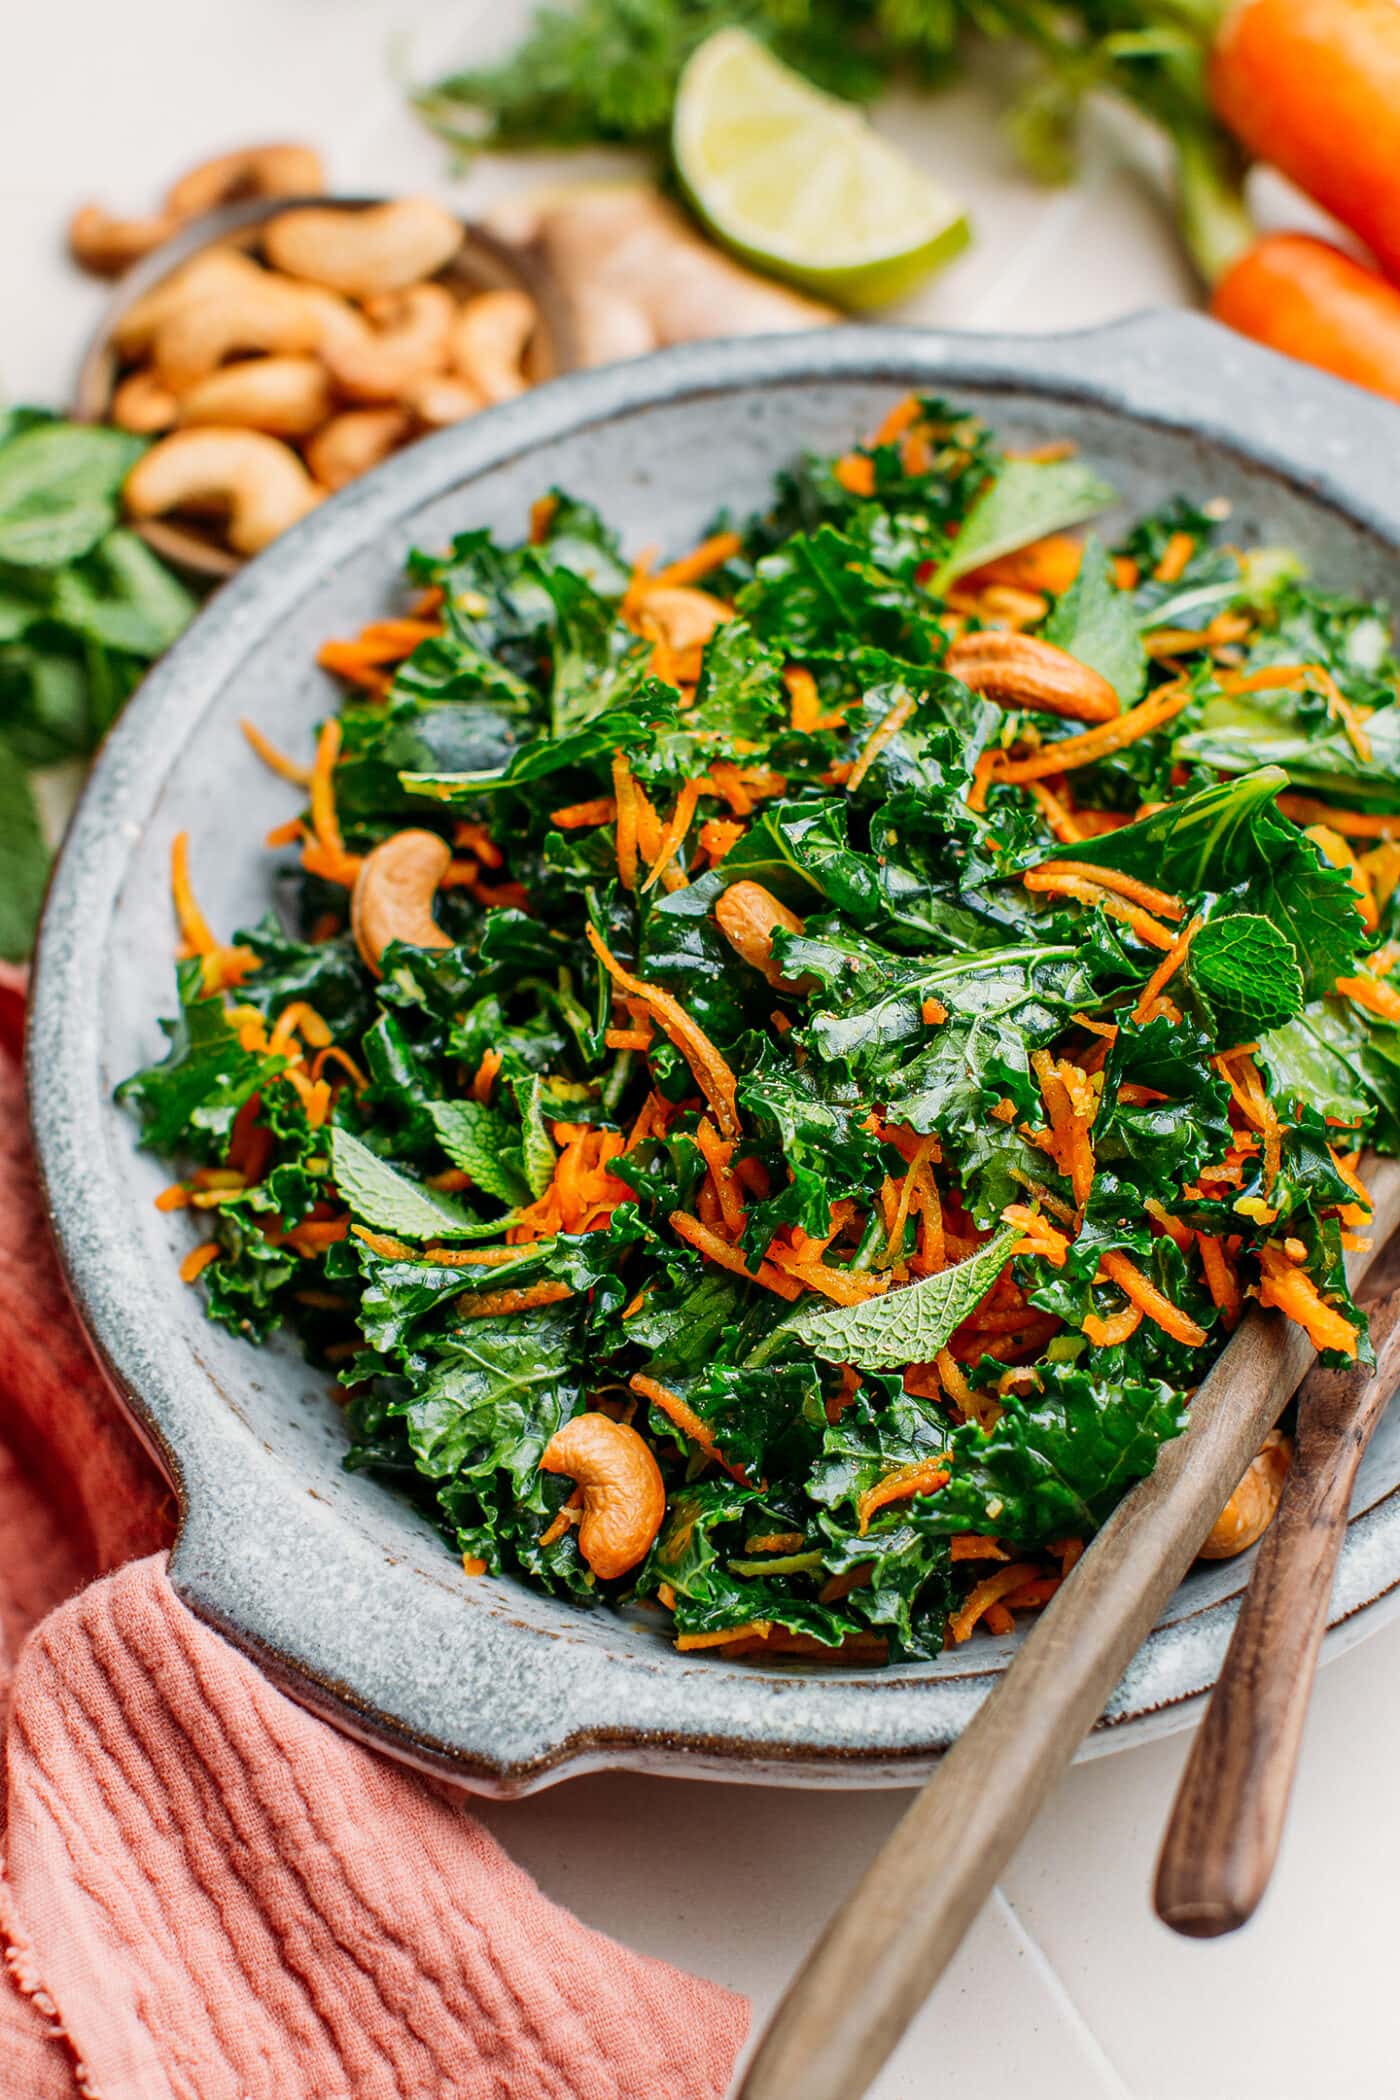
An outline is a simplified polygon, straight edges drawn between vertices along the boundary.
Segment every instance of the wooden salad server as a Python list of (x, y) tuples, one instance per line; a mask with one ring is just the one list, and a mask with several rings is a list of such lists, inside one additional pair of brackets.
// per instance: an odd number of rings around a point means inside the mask
[[(752, 2060), (737, 2100), (859, 2100), (945, 1968), (1043, 1802), (1061, 1776), (1315, 1355), (1302, 1330), (1254, 1307), (1192, 1402), (1186, 1432), (1163, 1449), (1154, 1472), (1126, 1496), (1029, 1632), (1005, 1675), (906, 1812), (845, 1905), (837, 1913), (781, 2002)], [(1373, 1244), (1379, 1251), (1400, 1220), (1400, 1161), (1374, 1160), (1366, 1168), (1374, 1205)], [(1371, 1255), (1358, 1250), (1348, 1265), (1354, 1287), (1370, 1265)]]
[(1368, 1442), (1400, 1378), (1400, 1242), (1380, 1257), (1358, 1301), (1370, 1314), (1375, 1369), (1312, 1370), (1300, 1391), (1294, 1455), (1274, 1520), (1262, 1537), (1250, 1583), (1207, 1712), (1194, 1740), (1164, 1837), (1154, 1892), (1156, 1913), (1174, 1930), (1197, 1939), (1227, 1934), (1247, 1922), (1267, 1889), (1278, 1850), (1356, 1474)]

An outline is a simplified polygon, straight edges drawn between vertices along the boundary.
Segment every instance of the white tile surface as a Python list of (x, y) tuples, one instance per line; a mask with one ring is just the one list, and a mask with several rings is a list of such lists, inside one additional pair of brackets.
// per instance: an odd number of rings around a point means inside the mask
[[(1267, 1906), (1246, 1934), (1210, 1947), (1176, 1941), (1152, 1920), (1147, 1899), (1155, 1849), (1185, 1748), (1180, 1738), (1079, 1767), (1060, 1788), (954, 1965), (876, 2089), (880, 2100), (926, 2100), (957, 2091), (1074, 2100), (1373, 2100), (1399, 2092), (1392, 1974), (1400, 1895), (1400, 1818), (1394, 1810), (1393, 1745), (1400, 1736), (1400, 1626), (1329, 1666), (1318, 1690), (1284, 1862)], [(140, 209), (181, 164), (223, 144), (284, 133), (319, 140), (342, 187), (449, 187), (442, 154), (405, 113), (390, 68), (397, 38), (401, 70), (418, 74), (510, 42), (522, 0), (38, 0), (9, 5), (3, 30), (8, 90), (0, 136), (0, 247), (8, 290), (0, 330), (0, 384), (10, 396), (64, 401), (83, 335), (98, 319), (104, 294), (65, 266), (62, 221), (82, 196)], [(750, 1992), (761, 2019), (823, 1921), (892, 1825), (902, 1798), (714, 1787), (617, 1777), (591, 1779), (484, 1817), (552, 1895), (615, 1936)], [(881, 122), (963, 191), (977, 219), (978, 244), (900, 317), (976, 328), (1072, 328), (1190, 294), (1139, 140), (1107, 124), (1094, 133), (1078, 188), (1045, 193), (1021, 177), (997, 120), (996, 58), (954, 95), (892, 102)], [(522, 178), (511, 165), (483, 163), (450, 194), (478, 205)]]

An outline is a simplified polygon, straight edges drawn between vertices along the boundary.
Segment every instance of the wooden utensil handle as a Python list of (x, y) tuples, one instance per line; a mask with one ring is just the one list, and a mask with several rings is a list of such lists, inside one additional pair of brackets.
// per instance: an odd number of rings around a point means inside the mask
[(1302, 1376), (1311, 1353), (1304, 1337), (1277, 1318), (1253, 1315), (1246, 1344), (1224, 1379), (1209, 1378), (1194, 1402), (1187, 1432), (1163, 1450), (1155, 1473), (1123, 1502), (1026, 1637), (1014, 1663), (914, 1802), (829, 1928), (782, 2003), (741, 2087), (740, 2100), (858, 2100), (952, 1955), (1035, 1814), (1097, 1717), (1126, 1665), (1186, 1569), (1242, 1469)]
[(1393, 1295), (1371, 1326), (1377, 1362), (1375, 1373), (1313, 1371), (1301, 1394), (1295, 1456), (1275, 1520), (1265, 1534), (1216, 1688), (1185, 1767), (1159, 1858), (1153, 1902), (1162, 1921), (1184, 1935), (1205, 1939), (1234, 1931), (1249, 1919), (1265, 1891), (1276, 1860), (1356, 1473), (1372, 1430), (1400, 1371), (1400, 1299)]

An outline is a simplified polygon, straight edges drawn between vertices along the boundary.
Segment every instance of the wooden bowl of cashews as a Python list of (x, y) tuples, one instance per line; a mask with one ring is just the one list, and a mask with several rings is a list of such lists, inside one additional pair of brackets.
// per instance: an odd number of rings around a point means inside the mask
[[(74, 413), (80, 420), (112, 423), (155, 440), (127, 480), (128, 520), (159, 554), (192, 575), (226, 578), (322, 500), (402, 447), (572, 367), (565, 307), (530, 260), (429, 198), (255, 196), (185, 223), (129, 270), (79, 368)], [(110, 248), (128, 221), (89, 229)]]

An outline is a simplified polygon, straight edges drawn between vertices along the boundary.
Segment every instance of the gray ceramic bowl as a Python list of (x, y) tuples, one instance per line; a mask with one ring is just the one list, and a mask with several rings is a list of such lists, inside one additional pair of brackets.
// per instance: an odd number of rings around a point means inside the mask
[[(1174, 315), (1048, 341), (865, 329), (695, 346), (558, 383), (406, 452), (326, 505), (227, 587), (139, 693), (99, 759), (56, 874), (45, 918), (31, 1019), (31, 1100), (52, 1215), (78, 1305), (133, 1418), (178, 1490), (183, 1518), (171, 1568), (178, 1591), (300, 1699), (374, 1744), (484, 1791), (512, 1794), (599, 1765), (821, 1784), (912, 1783), (956, 1735), (1013, 1653), (1014, 1639), (979, 1638), (937, 1661), (871, 1672), (678, 1656), (651, 1626), (550, 1601), (507, 1580), (467, 1579), (436, 1533), (379, 1483), (341, 1472), (341, 1416), (290, 1344), (255, 1352), (208, 1324), (175, 1273), (191, 1227), (151, 1208), (164, 1174), (111, 1103), (115, 1082), (153, 1052), (172, 989), (166, 871), (171, 834), (190, 828), (198, 894), (224, 933), (260, 913), (270, 889), (261, 833), (292, 811), (295, 795), (258, 765), (235, 726), (244, 713), (297, 749), (336, 696), (313, 662), (318, 643), (396, 605), (404, 551), (473, 525), (519, 534), (531, 499), (554, 481), (598, 502), (631, 546), (685, 547), (719, 506), (760, 503), (776, 469), (807, 445), (830, 450), (870, 425), (910, 385), (948, 393), (990, 415), (1014, 442), (1072, 436), (1137, 509), (1180, 489), (1232, 499), (1241, 538), (1294, 544), (1324, 581), (1400, 597), (1400, 414), (1377, 401), (1266, 354), (1195, 318)], [(1193, 1571), (1129, 1671), (1090, 1747), (1106, 1748), (1180, 1721), (1219, 1667), (1247, 1562)], [(1359, 1630), (1375, 1623), (1400, 1578), (1400, 1414), (1368, 1456), (1332, 1610)]]

